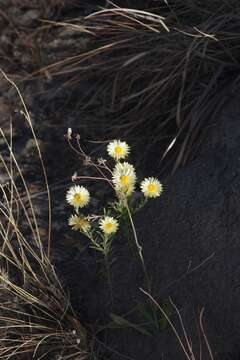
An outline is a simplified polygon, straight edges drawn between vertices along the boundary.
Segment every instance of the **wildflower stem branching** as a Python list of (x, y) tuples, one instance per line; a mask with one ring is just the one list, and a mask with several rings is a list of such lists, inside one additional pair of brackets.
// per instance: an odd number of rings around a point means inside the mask
[(139, 242), (132, 214), (144, 206), (144, 205), (149, 198), (155, 198), (159, 197), (162, 191), (162, 185), (156, 178), (150, 177), (143, 180), (140, 185), (142, 196), (139, 201), (135, 201), (134, 194), (137, 183), (137, 178), (134, 166), (124, 159), (129, 155), (130, 149), (129, 145), (124, 141), (118, 140), (114, 140), (109, 143), (106, 150), (108, 154), (115, 162), (113, 169), (104, 158), (100, 158), (95, 162), (91, 157), (86, 154), (80, 143), (80, 134), (75, 135), (76, 143), (74, 146), (71, 142), (72, 136), (72, 130), (68, 129), (67, 138), (70, 146), (74, 151), (83, 161), (86, 166), (90, 166), (97, 171), (97, 176), (78, 176), (76, 173), (72, 178), (73, 181), (92, 180), (99, 180), (109, 184), (113, 190), (116, 197), (116, 201), (110, 204), (107, 208), (103, 208), (103, 214), (100, 218), (98, 225), (99, 230), (96, 232), (96, 224), (93, 222), (100, 216), (90, 215), (86, 216), (78, 212), (79, 208), (82, 208), (89, 204), (90, 195), (87, 189), (82, 186), (74, 186), (67, 191), (67, 202), (74, 207), (77, 214), (71, 216), (69, 220), (69, 225), (75, 230), (79, 230), (89, 238), (91, 247), (102, 254), (104, 258), (105, 268), (111, 294), (111, 299), (113, 304), (112, 284), (110, 273), (110, 268), (113, 263), (109, 260), (113, 237), (118, 230), (119, 226), (119, 218), (129, 224), (133, 233), (134, 241), (131, 243), (141, 264), (148, 292), (151, 293), (151, 283), (147, 271), (143, 255), (142, 247)]

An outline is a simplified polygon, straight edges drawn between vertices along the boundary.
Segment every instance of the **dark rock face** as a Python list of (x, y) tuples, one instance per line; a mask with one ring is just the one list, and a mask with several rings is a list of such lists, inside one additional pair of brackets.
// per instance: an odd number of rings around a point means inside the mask
[[(157, 301), (165, 300), (170, 297), (179, 309), (197, 359), (199, 359), (199, 340), (198, 329), (200, 308), (204, 307), (204, 328), (215, 358), (223, 360), (239, 359), (240, 349), (240, 200), (240, 103), (237, 97), (227, 105), (213, 126), (199, 156), (187, 166), (163, 181), (165, 190), (161, 198), (150, 202), (136, 217), (135, 221), (149, 274), (152, 279), (152, 294)], [(65, 244), (66, 258), (58, 267), (64, 269), (65, 284), (69, 287), (74, 305), (79, 309), (81, 315), (91, 324), (97, 321), (106, 325), (110, 320), (109, 314), (113, 312), (120, 315), (126, 314), (138, 304), (147, 300), (139, 290), (143, 285), (141, 269), (129, 248), (127, 235), (123, 231), (122, 238), (114, 240), (114, 254), (116, 261), (112, 269), (112, 280), (114, 304), (110, 305), (108, 288), (99, 273), (94, 251), (88, 250), (77, 250), (71, 255)], [(163, 331), (154, 333), (151, 337), (142, 335), (131, 329), (111, 329), (104, 340), (110, 350), (110, 359), (118, 359), (130, 358), (135, 360), (186, 359), (170, 327)], [(171, 318), (177, 329), (182, 333), (178, 318), (175, 313)], [(205, 345), (203, 345), (203, 360), (210, 358)], [(87, 246), (85, 240), (79, 240), (82, 245)]]
[[(214, 352), (231, 353), (240, 353), (240, 208), (239, 204), (240, 194), (240, 105), (239, 98), (231, 101), (217, 121), (207, 142), (203, 147), (202, 152), (198, 158), (170, 179), (165, 179), (165, 191), (160, 200), (149, 203), (149, 207), (140, 216), (138, 230), (141, 234), (145, 257), (148, 263), (149, 272), (153, 276), (154, 282), (153, 288), (156, 293), (156, 298), (166, 298), (170, 295), (181, 311), (186, 326), (196, 343), (196, 331), (192, 330), (197, 326), (192, 321), (192, 314), (200, 306), (205, 306), (205, 315), (206, 331)], [(164, 347), (167, 353), (174, 350)]]

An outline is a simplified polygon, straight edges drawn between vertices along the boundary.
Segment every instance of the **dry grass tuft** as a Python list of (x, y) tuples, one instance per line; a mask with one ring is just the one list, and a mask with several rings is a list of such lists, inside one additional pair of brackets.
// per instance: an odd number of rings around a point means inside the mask
[[(85, 330), (71, 306), (69, 296), (63, 288), (51, 262), (50, 253), (50, 231), (47, 239), (42, 239), (35, 212), (34, 201), (29, 190), (29, 185), (22, 172), (16, 156), (13, 150), (14, 146), (12, 139), (12, 126), (10, 123), (10, 131), (8, 137), (0, 127), (0, 137), (4, 155), (0, 152), (0, 160), (1, 176), (6, 179), (5, 183), (0, 183), (0, 328), (1, 336), (0, 359), (43, 359), (47, 358), (56, 359), (85, 359), (87, 355), (87, 335)], [(30, 118), (22, 98), (23, 108), (22, 114), (29, 123), (35, 137)], [(18, 91), (17, 87), (3, 74)], [(39, 153), (42, 165), (41, 153)], [(51, 216), (48, 217), (51, 223)]]
[[(83, 110), (88, 109), (96, 112), (96, 102), (104, 111), (104, 121), (103, 125), (105, 138), (122, 137), (146, 146), (146, 151), (154, 145), (159, 148), (159, 159), (164, 159), (167, 155), (168, 163), (174, 170), (193, 156), (201, 140), (202, 133), (227, 99), (225, 95), (227, 86), (238, 87), (237, 75), (239, 67), (240, 54), (238, 25), (240, 18), (239, 5), (236, 0), (226, 1), (216, 0), (202, 4), (200, 0), (188, 1), (165, 1), (151, 2), (152, 12), (127, 8), (120, 8), (109, 1), (109, 7), (69, 24), (79, 26), (79, 31), (88, 35), (90, 39), (89, 50), (64, 59), (46, 68), (52, 73), (69, 80), (64, 85), (71, 87), (84, 81), (94, 80), (95, 87), (86, 92), (81, 101)], [(96, 121), (89, 124), (89, 129), (98, 131), (100, 123)]]

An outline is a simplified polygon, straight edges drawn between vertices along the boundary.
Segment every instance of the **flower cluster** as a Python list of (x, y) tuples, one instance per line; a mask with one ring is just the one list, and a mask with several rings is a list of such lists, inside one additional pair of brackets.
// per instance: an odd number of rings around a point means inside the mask
[[(115, 140), (110, 142), (107, 148), (107, 151), (110, 156), (117, 161), (112, 173), (112, 181), (114, 185), (117, 194), (123, 194), (129, 196), (134, 192), (136, 184), (137, 179), (135, 170), (134, 166), (127, 162), (120, 162), (120, 160), (124, 160), (130, 153), (130, 147), (125, 141)], [(140, 185), (141, 190), (145, 198), (155, 198), (160, 196), (163, 190), (163, 187), (159, 180), (153, 177), (150, 177), (143, 180)]]
[[(91, 230), (91, 226), (90, 222), (88, 218), (82, 214), (79, 214), (79, 208), (82, 208), (89, 204), (90, 196), (89, 192), (84, 186), (72, 186), (68, 191), (66, 195), (66, 199), (68, 203), (74, 207), (76, 211), (76, 214), (70, 216), (68, 223), (72, 228), (72, 229), (76, 231), (78, 230), (83, 233), (87, 234)], [(112, 217), (106, 216), (99, 221), (99, 226), (101, 230), (102, 230), (104, 234), (108, 235), (112, 234), (116, 232), (118, 228), (118, 224), (117, 220)]]
[[(73, 206), (75, 210), (75, 214), (71, 215), (68, 221), (73, 230), (82, 232), (90, 239), (93, 248), (106, 254), (110, 247), (110, 238), (119, 230), (119, 219), (125, 205), (129, 208), (132, 196), (137, 188), (137, 180), (136, 171), (133, 165), (125, 160), (130, 155), (130, 147), (125, 141), (115, 140), (109, 143), (107, 147), (107, 153), (114, 161), (113, 166), (109, 165), (107, 160), (100, 158), (97, 163), (94, 163), (91, 158), (84, 153), (81, 146), (79, 144), (79, 154), (83, 157), (84, 163), (94, 167), (98, 172), (99, 177), (90, 177), (90, 179), (103, 180), (111, 186), (115, 193), (117, 199), (113, 205), (104, 210), (104, 215), (84, 215), (78, 211), (87, 206), (90, 202), (90, 193), (86, 187), (77, 185), (72, 186), (67, 192), (66, 196), (66, 200), (69, 205)], [(139, 184), (139, 188), (143, 194), (142, 198), (145, 202), (147, 199), (159, 197), (163, 191), (163, 187), (159, 180), (153, 177), (147, 177)], [(75, 174), (73, 180), (76, 181), (84, 178)], [(72, 135), (67, 139), (72, 139)]]

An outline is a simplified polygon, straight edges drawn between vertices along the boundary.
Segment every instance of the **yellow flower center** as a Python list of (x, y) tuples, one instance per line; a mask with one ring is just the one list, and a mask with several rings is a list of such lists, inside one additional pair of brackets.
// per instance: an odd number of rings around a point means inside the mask
[(148, 187), (148, 191), (151, 193), (153, 193), (157, 191), (157, 185), (155, 184), (149, 184)]
[(116, 146), (115, 149), (115, 154), (117, 155), (121, 155), (123, 151), (122, 147), (120, 146)]
[(83, 228), (83, 227), (88, 226), (88, 221), (84, 219), (79, 219), (78, 221), (78, 225)]
[(77, 194), (74, 194), (74, 200), (78, 202), (79, 201), (81, 201), (81, 195), (79, 193), (75, 193)]
[(107, 230), (111, 230), (113, 226), (113, 224), (111, 223), (106, 223), (105, 226), (106, 231)]
[(120, 180), (124, 186), (127, 186), (129, 183), (129, 176), (125, 175), (121, 175), (123, 176), (120, 176)]

